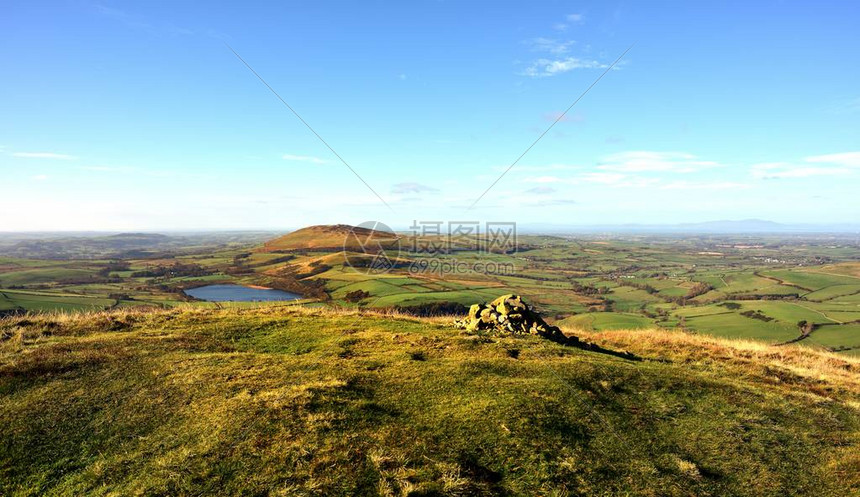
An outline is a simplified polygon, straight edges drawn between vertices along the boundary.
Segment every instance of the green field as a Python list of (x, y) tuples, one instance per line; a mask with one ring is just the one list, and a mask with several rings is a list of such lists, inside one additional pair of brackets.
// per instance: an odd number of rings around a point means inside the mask
[(556, 323), (557, 325), (586, 330), (595, 331), (627, 329), (644, 329), (653, 328), (655, 325), (653, 321), (641, 315), (617, 313), (618, 312), (608, 312), (606, 313), (584, 313), (564, 319)]
[(770, 271), (765, 272), (766, 275), (786, 282), (786, 283), (795, 285), (806, 288), (810, 291), (816, 291), (838, 285), (855, 285), (860, 284), (860, 279), (847, 276), (836, 275), (819, 272), (812, 268), (807, 269)]
[[(367, 254), (345, 253), (336, 248), (314, 247), (312, 228), (294, 237), (279, 237), (275, 253), (255, 242), (211, 245), (201, 242), (186, 247), (178, 245), (153, 257), (135, 258), (96, 257), (90, 248), (89, 259), (43, 260), (5, 257), (0, 262), (0, 313), (32, 311), (72, 311), (141, 306), (169, 307), (186, 304), (211, 308), (209, 303), (192, 301), (182, 290), (213, 282), (270, 286), (298, 293), (321, 303), (357, 307), (390, 307), (422, 309), (442, 302), (466, 306), (508, 293), (520, 293), (548, 318), (598, 330), (623, 328), (660, 327), (723, 336), (758, 339), (773, 344), (801, 338), (801, 322), (828, 325), (827, 334), (837, 334), (860, 320), (860, 282), (856, 239), (835, 242), (831, 237), (736, 239), (729, 237), (575, 237), (522, 236), (515, 254), (486, 253), (460, 247), (452, 252), (431, 254), (400, 251), (397, 255), (398, 266), (389, 271), (376, 272), (350, 266), (345, 260), (371, 261)], [(506, 270), (494, 272), (476, 270), (474, 266), (493, 262)], [(447, 270), (411, 270), (413, 263), (434, 264)], [(320, 240), (330, 242), (337, 233), (328, 230)], [(63, 244), (55, 244), (53, 250), (63, 253)], [(847, 354), (850, 347), (833, 347)]]
[(728, 313), (726, 314), (713, 314), (694, 317), (686, 319), (686, 328), (699, 333), (728, 338), (757, 339), (773, 344), (786, 342), (795, 338), (800, 334), (796, 325), (777, 321), (766, 322), (742, 316), (736, 313)]
[(0, 273), (0, 285), (7, 287), (19, 285), (30, 285), (44, 283), (52, 283), (61, 282), (65, 280), (73, 280), (88, 279), (92, 277), (95, 272), (83, 269), (61, 268), (40, 268), (18, 271), (4, 272)]

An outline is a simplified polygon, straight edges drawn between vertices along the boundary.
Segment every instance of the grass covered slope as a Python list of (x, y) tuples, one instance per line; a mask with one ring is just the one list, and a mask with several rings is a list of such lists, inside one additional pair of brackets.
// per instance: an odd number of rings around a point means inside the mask
[(58, 316), (24, 316), (0, 322), (0, 495), (63, 494), (432, 495), (519, 494), (564, 495), (629, 493), (639, 495), (847, 495), (860, 493), (860, 360), (796, 348), (780, 348), (658, 331), (606, 331), (587, 337), (605, 346), (625, 348), (647, 359), (637, 362), (559, 345), (536, 337), (495, 338), (461, 335), (441, 320), (421, 320), (377, 314), (272, 306), (260, 309), (137, 311)]

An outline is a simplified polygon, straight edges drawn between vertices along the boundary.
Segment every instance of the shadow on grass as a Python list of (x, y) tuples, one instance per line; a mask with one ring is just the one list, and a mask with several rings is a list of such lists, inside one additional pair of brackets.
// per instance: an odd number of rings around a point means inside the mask
[(547, 339), (565, 346), (573, 347), (588, 351), (609, 355), (632, 361), (641, 361), (644, 359), (628, 351), (622, 351), (605, 348), (594, 343), (582, 341), (577, 337), (564, 335), (558, 328), (554, 328), (559, 332), (543, 335), (543, 338)]

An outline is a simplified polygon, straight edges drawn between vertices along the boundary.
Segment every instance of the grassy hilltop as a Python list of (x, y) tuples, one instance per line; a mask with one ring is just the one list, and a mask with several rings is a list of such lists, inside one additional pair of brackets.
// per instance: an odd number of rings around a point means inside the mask
[(611, 349), (626, 349), (643, 358), (640, 362), (559, 345), (536, 337), (502, 338), (460, 334), (443, 319), (420, 319), (369, 311), (272, 305), (255, 308), (138, 310), (132, 309), (70, 315), (27, 315), (0, 320), (0, 495), (256, 494), (293, 495), (618, 495), (848, 495), (860, 493), (860, 359), (795, 347), (779, 347), (658, 330), (576, 332), (582, 337)]

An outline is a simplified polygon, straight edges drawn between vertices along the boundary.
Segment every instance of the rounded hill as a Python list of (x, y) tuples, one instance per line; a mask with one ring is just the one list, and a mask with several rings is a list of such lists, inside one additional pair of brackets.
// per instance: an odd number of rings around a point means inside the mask
[(259, 250), (263, 252), (289, 251), (300, 250), (319, 250), (342, 249), (360, 252), (373, 252), (393, 246), (399, 241), (400, 237), (393, 232), (341, 224), (335, 225), (319, 225), (303, 228), (266, 242)]

